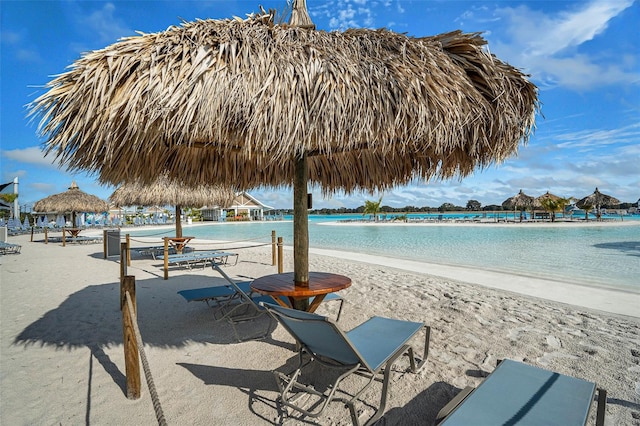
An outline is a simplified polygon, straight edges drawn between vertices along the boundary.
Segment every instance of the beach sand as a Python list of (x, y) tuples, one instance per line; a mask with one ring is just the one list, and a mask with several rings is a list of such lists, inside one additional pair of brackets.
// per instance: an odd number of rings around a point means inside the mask
[[(339, 324), (345, 331), (376, 315), (425, 322), (432, 330), (428, 362), (417, 374), (405, 372), (401, 362), (393, 375), (388, 404), (380, 425), (430, 425), (439, 411), (462, 387), (479, 385), (500, 359), (509, 358), (591, 381), (608, 390), (607, 425), (640, 425), (640, 295), (600, 289), (595, 293), (557, 283), (552, 290), (539, 288), (537, 282), (521, 277), (491, 275), (487, 272), (452, 268), (328, 251), (310, 250), (310, 269), (348, 275), (354, 284), (341, 293), (346, 301)], [(143, 425), (156, 423), (152, 400), (143, 375), (142, 397), (136, 401), (126, 399), (121, 313), (119, 309), (119, 257), (103, 259), (103, 244), (69, 245), (29, 242), (29, 236), (11, 237), (10, 242), (22, 244), (22, 254), (1, 256), (0, 311), (0, 422), (4, 425), (58, 424)], [(273, 330), (265, 340), (236, 343), (230, 325), (214, 322), (214, 310), (203, 303), (187, 303), (176, 291), (224, 283), (212, 269), (171, 270), (169, 280), (163, 280), (162, 261), (135, 257), (128, 273), (136, 277), (138, 320), (155, 386), (167, 424), (208, 424), (225, 425), (298, 424), (351, 425), (348, 409), (336, 402), (317, 420), (284, 415), (277, 405), (277, 386), (271, 370), (288, 371), (297, 363), (293, 340), (283, 329), (263, 320), (242, 325), (239, 332), (247, 334), (268, 326)], [(239, 263), (224, 270), (233, 277), (243, 280), (277, 272), (271, 261), (271, 247), (239, 248)], [(367, 403), (377, 403), (380, 387), (376, 385), (364, 395)], [(337, 304), (326, 303), (318, 311), (334, 317)], [(290, 250), (285, 250), (284, 270), (292, 271), (293, 259)], [(355, 377), (344, 384), (349, 392), (364, 379)], [(357, 404), (364, 418), (373, 412), (368, 404)], [(419, 354), (423, 343), (421, 336), (413, 341)], [(595, 405), (588, 424), (594, 424)]]

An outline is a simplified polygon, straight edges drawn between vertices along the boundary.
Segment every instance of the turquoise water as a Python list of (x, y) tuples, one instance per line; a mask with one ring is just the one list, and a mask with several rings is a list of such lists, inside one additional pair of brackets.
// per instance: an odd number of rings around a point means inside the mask
[[(363, 219), (361, 215), (309, 216), (309, 239), (311, 247), (386, 256), (424, 262), (473, 267), (588, 285), (607, 286), (640, 292), (640, 226), (619, 226), (612, 224), (597, 227), (571, 226), (562, 227), (538, 226), (534, 227), (481, 225), (475, 226), (417, 226), (413, 224), (390, 226), (375, 226), (353, 223), (348, 226), (330, 224), (338, 220)], [(199, 238), (229, 241), (251, 240), (265, 243), (270, 242), (272, 229), (283, 238), (285, 245), (293, 245), (293, 222), (279, 221), (230, 223), (184, 227), (183, 233)], [(151, 232), (138, 231), (130, 235), (151, 235)], [(625, 218), (625, 221), (640, 222), (640, 218)]]

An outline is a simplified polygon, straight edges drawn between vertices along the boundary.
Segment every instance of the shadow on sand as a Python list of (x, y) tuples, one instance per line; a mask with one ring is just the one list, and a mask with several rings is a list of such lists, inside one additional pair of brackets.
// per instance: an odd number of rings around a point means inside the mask
[[(122, 315), (119, 304), (120, 290), (119, 282), (99, 285), (90, 285), (72, 294), (56, 308), (47, 312), (40, 318), (25, 328), (14, 340), (14, 345), (33, 346), (52, 346), (60, 350), (86, 347), (90, 349), (92, 355), (125, 393), (125, 376), (102, 349), (123, 344)], [(136, 294), (138, 325), (145, 345), (162, 348), (179, 348), (191, 343), (227, 344), (236, 342), (232, 327), (224, 321), (216, 322), (214, 318), (214, 310), (202, 302), (187, 303), (177, 292), (184, 289), (223, 285), (227, 282), (222, 278), (190, 274), (166, 281), (160, 277), (136, 281)], [(255, 321), (255, 328), (265, 329), (267, 318)], [(274, 322), (269, 330), (269, 336), (276, 327)], [(246, 331), (254, 334), (255, 329)], [(254, 328), (249, 323), (247, 329)]]

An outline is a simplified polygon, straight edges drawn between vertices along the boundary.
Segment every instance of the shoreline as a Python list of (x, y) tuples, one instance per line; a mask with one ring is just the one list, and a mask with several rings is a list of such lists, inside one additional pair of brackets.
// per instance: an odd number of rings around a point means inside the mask
[[(346, 300), (338, 326), (347, 331), (375, 315), (425, 323), (432, 327), (429, 356), (424, 368), (415, 374), (405, 372), (406, 359), (394, 368), (392, 388), (382, 422), (389, 426), (432, 424), (439, 410), (465, 386), (477, 386), (496, 366), (496, 360), (507, 358), (590, 381), (608, 391), (607, 424), (635, 426), (640, 410), (640, 319), (518, 294), (512, 291), (466, 283), (479, 272), (468, 269), (466, 279), (440, 278), (432, 265), (415, 265), (398, 260), (310, 249), (310, 270), (329, 271), (350, 277), (353, 285), (339, 293)], [(28, 235), (9, 238), (12, 243), (22, 244), (22, 253), (0, 256), (0, 364), (2, 421), (11, 424), (154, 424), (156, 420), (149, 391), (143, 382), (140, 400), (127, 400), (119, 285), (119, 256), (103, 259), (102, 244), (69, 244), (30, 242)], [(351, 417), (343, 404), (333, 402), (319, 419), (284, 417), (277, 404), (278, 392), (272, 371), (290, 371), (297, 361), (294, 339), (281, 327), (273, 325), (266, 319), (243, 324), (239, 332), (254, 334), (268, 326), (268, 338), (238, 343), (229, 324), (215, 321), (214, 310), (201, 302), (187, 303), (177, 291), (225, 284), (211, 268), (171, 268), (168, 280), (162, 280), (162, 261), (135, 255), (127, 273), (136, 277), (137, 317), (151, 371), (166, 420), (170, 424), (268, 425), (279, 424), (351, 425)], [(275, 272), (269, 246), (238, 247), (239, 264), (225, 266), (225, 271), (235, 280), (249, 280)], [(379, 383), (356, 405), (366, 416), (379, 401)], [(362, 383), (355, 377), (344, 382), (344, 391), (353, 395)], [(321, 304), (319, 313), (335, 319), (337, 305)], [(292, 271), (293, 261), (289, 247), (285, 250), (284, 271)], [(422, 340), (410, 342), (420, 354)], [(592, 408), (588, 425), (594, 423), (596, 414)]]
[(624, 221), (616, 219), (612, 219), (599, 222), (595, 221), (558, 221), (553, 222), (547, 221), (525, 221), (521, 222), (513, 221), (498, 221), (479, 221), (475, 222), (471, 221), (439, 220), (411, 221), (372, 221), (362, 220), (342, 221), (342, 220), (323, 222), (318, 222), (317, 225), (350, 226), (457, 226), (461, 227), (478, 226), (507, 227), (589, 227), (616, 226), (640, 226), (640, 220), (634, 219)]
[[(627, 316), (640, 319), (640, 292), (627, 291), (622, 289), (576, 284), (502, 272), (467, 267), (415, 261), (390, 257), (334, 250), (309, 248), (310, 253), (382, 266), (458, 281), (489, 288), (502, 290), (517, 294), (596, 310), (607, 313)], [(550, 293), (549, 284), (553, 284), (554, 295)], [(287, 250), (292, 251), (292, 247), (286, 246)]]
[[(490, 288), (499, 289), (515, 293), (622, 315), (640, 317), (640, 292), (632, 288), (623, 288), (616, 286), (609, 286), (587, 281), (575, 283), (548, 277), (540, 278), (530, 275), (509, 271), (503, 271), (480, 267), (413, 260), (395, 256), (343, 251), (339, 249), (316, 248), (310, 247), (308, 252), (404, 270), (449, 279), (453, 279)], [(514, 223), (398, 223), (322, 222), (317, 225), (370, 226), (458, 226), (524, 227), (573, 227), (574, 225), (583, 227), (640, 226), (640, 220), (621, 222), (576, 222)], [(198, 238), (198, 245), (227, 245), (233, 249), (233, 241), (204, 239)], [(155, 231), (160, 230), (164, 231), (174, 229), (174, 225), (145, 225), (144, 230)], [(204, 222), (183, 226), (183, 233), (190, 227), (207, 226), (213, 224), (223, 225), (226, 223)], [(140, 239), (153, 243), (152, 236), (132, 236), (132, 239)], [(130, 230), (138, 232), (144, 229), (138, 228), (122, 228), (122, 235)], [(289, 252), (293, 251), (292, 244), (286, 244), (282, 247)], [(253, 222), (236, 222), (240, 224)]]
[[(403, 271), (412, 272), (434, 277), (449, 279), (493, 289), (502, 290), (517, 294), (618, 315), (640, 318), (640, 292), (617, 288), (580, 283), (576, 284), (563, 281), (540, 278), (525, 275), (464, 266), (449, 265), (355, 252), (349, 252), (336, 249), (310, 248), (308, 253), (378, 266), (383, 266)], [(234, 250), (234, 243), (222, 240), (199, 239), (198, 245), (204, 246), (213, 246), (225, 245), (225, 250)], [(293, 245), (284, 245), (282, 249), (293, 254)], [(552, 284), (553, 294), (549, 291)], [(198, 248), (205, 251), (205, 247)]]

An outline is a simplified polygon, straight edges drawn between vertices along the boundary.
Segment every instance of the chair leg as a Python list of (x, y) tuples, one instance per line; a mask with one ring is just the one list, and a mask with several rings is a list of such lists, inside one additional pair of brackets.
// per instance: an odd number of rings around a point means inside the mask
[(423, 357), (416, 366), (413, 350), (410, 346), (408, 352), (410, 360), (410, 367), (412, 372), (416, 372), (421, 369), (427, 360), (429, 351), (430, 335), (431, 328), (425, 325), (425, 339)]
[(596, 419), (596, 426), (604, 426), (606, 409), (607, 391), (601, 388), (598, 388), (597, 416)]
[(343, 307), (344, 301), (344, 299), (339, 299), (339, 310), (336, 318), (336, 322), (339, 321)]
[(374, 414), (365, 424), (365, 426), (371, 425), (377, 421), (381, 416), (384, 412), (386, 405), (388, 392), (390, 384), (390, 378), (392, 367), (398, 357), (399, 357), (405, 353), (410, 349), (410, 346), (404, 345), (401, 350), (397, 351), (386, 363), (384, 369), (384, 377), (382, 389), (382, 393), (379, 406), (377, 410)]

